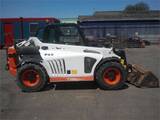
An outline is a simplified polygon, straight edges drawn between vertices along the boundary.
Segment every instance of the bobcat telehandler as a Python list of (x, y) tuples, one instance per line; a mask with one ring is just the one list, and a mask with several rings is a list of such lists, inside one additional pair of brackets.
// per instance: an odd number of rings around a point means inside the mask
[(118, 89), (122, 87), (125, 83), (127, 75), (127, 64), (124, 50), (117, 50), (112, 48), (98, 47), (92, 47), (88, 46), (83, 33), (80, 29), (76, 24), (72, 24), (54, 23), (56, 24), (51, 24), (42, 29), (38, 30), (36, 37), (30, 37), (26, 42), (25, 40), (12, 46), (7, 49), (7, 67), (9, 71), (12, 75), (17, 77), (16, 81), (18, 86), (24, 91), (29, 92), (33, 92), (42, 90), (46, 84), (46, 83), (51, 82), (60, 82), (83, 81), (96, 81), (100, 88), (105, 89)]

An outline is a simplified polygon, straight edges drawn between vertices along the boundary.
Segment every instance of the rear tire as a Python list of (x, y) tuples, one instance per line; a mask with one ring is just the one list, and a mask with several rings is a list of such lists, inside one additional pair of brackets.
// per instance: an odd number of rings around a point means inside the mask
[(39, 65), (28, 63), (30, 64), (26, 64), (18, 69), (17, 80), (17, 85), (23, 90), (21, 91), (28, 92), (35, 92), (39, 91), (43, 89), (47, 81), (47, 77), (45, 72), (42, 67), (39, 66)]
[(106, 89), (110, 90), (123, 88), (121, 87), (124, 85), (126, 78), (126, 72), (122, 65), (120, 63), (114, 62), (109, 62), (107, 63), (102, 64), (98, 70), (97, 70), (96, 74), (95, 78), (96, 76), (96, 81), (100, 87), (101, 89), (108, 90)]

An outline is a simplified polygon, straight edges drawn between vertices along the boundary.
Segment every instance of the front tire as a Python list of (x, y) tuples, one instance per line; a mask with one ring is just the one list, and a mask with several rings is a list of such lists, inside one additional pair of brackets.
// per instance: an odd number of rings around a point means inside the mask
[(120, 63), (114, 62), (110, 62), (102, 64), (98, 70), (97, 70), (96, 74), (95, 78), (96, 76), (96, 81), (100, 87), (101, 88), (107, 90), (107, 89), (109, 90), (114, 89), (118, 89), (122, 88), (123, 84), (124, 85), (126, 78), (126, 72), (124, 68)]
[(43, 89), (47, 81), (47, 77), (45, 72), (43, 68), (41, 66), (34, 64), (28, 63), (30, 64), (25, 64), (25, 65), (18, 69), (17, 80), (17, 85), (23, 90), (21, 91), (28, 92), (35, 92), (39, 91)]

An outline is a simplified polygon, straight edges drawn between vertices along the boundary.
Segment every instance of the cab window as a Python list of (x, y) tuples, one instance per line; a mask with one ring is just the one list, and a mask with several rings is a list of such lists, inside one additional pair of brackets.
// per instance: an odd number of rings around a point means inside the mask
[(43, 38), (43, 42), (46, 43), (57, 43), (57, 39), (56, 35), (57, 37), (56, 29), (54, 28), (48, 28), (44, 30)]
[(73, 26), (72, 27), (68, 26), (70, 27), (58, 27), (60, 28), (59, 43), (65, 44), (76, 45), (80, 45), (81, 44), (81, 40), (82, 41), (77, 28)]
[(80, 36), (78, 29), (74, 26), (58, 26), (54, 27), (51, 27), (46, 30), (45, 29), (43, 40), (43, 42), (50, 43), (64, 44), (75, 45), (81, 45), (82, 39)]

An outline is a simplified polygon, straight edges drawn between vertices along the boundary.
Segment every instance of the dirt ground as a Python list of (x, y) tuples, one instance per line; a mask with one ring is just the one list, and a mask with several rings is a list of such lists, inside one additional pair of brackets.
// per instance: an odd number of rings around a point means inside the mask
[[(15, 78), (11, 76), (8, 72), (4, 70), (5, 64), (5, 51), (0, 49), (0, 111), (0, 120), (160, 120), (160, 88), (147, 88), (143, 89), (127, 84), (123, 89), (119, 90), (100, 90), (94, 82), (87, 82), (58, 84), (55, 90), (55, 84), (48, 85), (45, 90), (41, 92), (31, 93), (23, 93), (17, 86), (15, 82)], [(160, 80), (160, 46), (156, 45), (152, 45), (145, 48), (138, 48), (126, 49), (128, 63), (140, 64), (145, 68), (152, 71)]]

